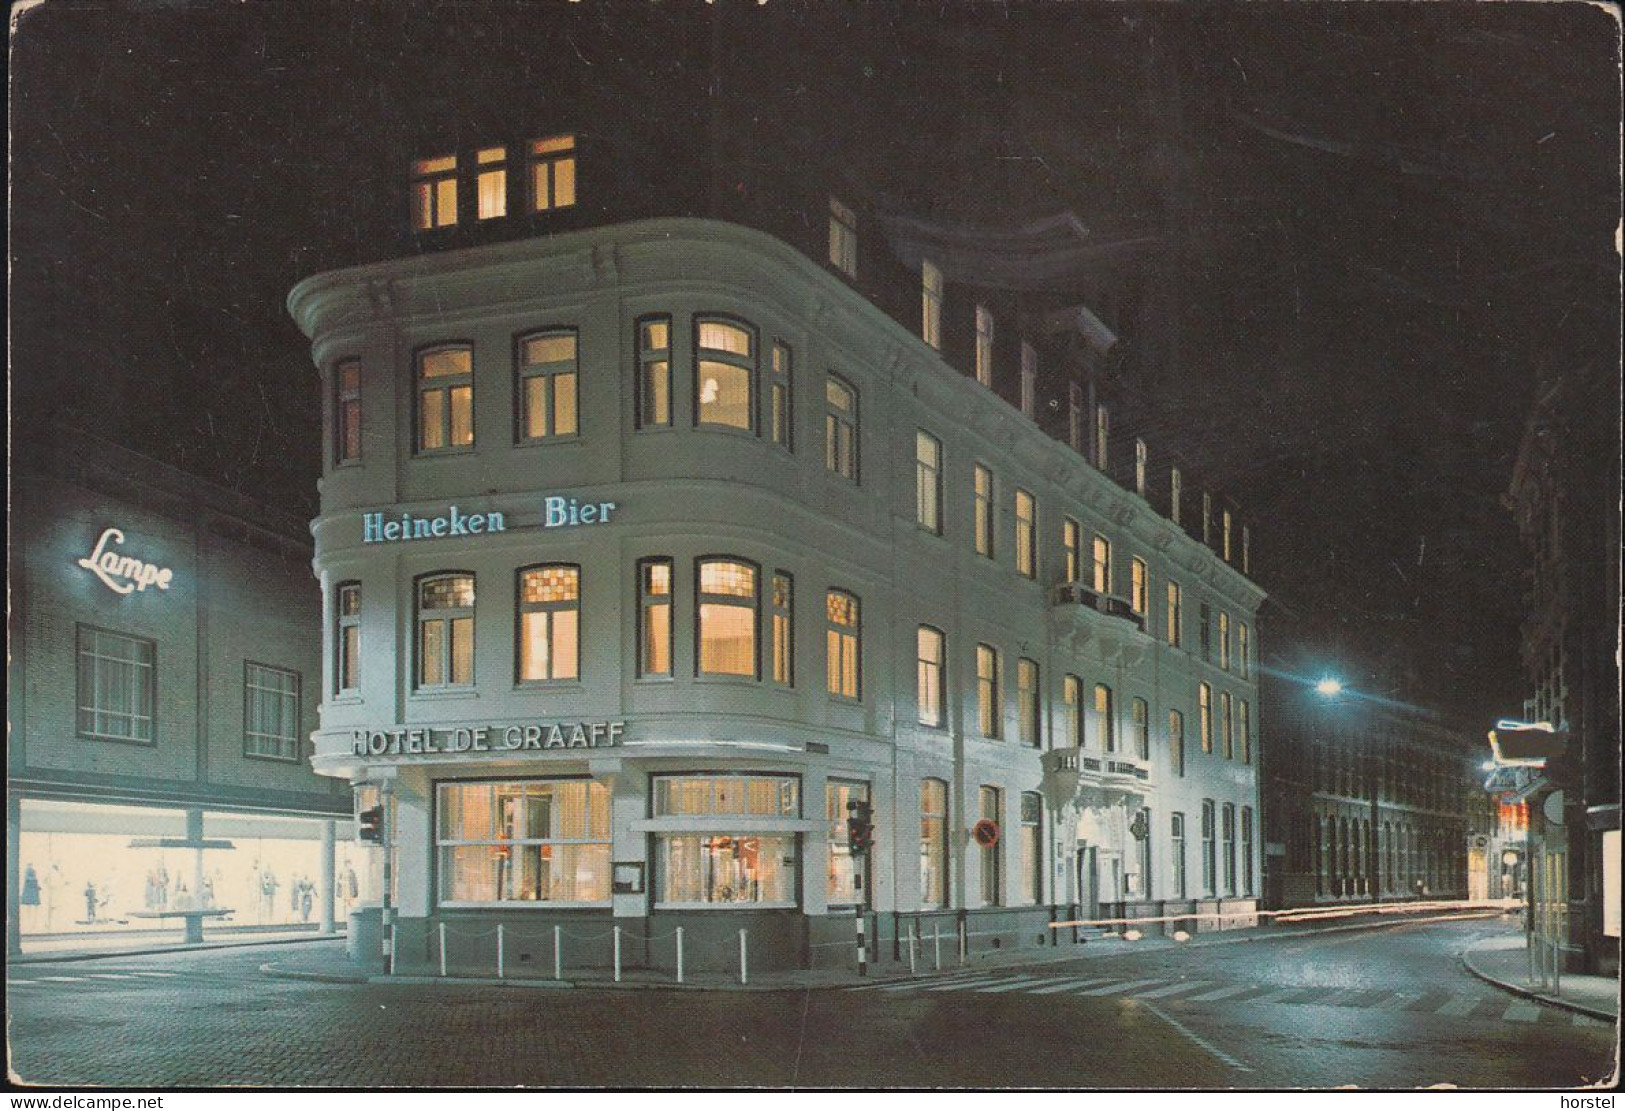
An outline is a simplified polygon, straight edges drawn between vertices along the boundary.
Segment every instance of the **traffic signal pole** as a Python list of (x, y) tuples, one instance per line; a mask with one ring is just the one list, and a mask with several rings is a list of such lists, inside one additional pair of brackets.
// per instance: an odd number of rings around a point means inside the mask
[(393, 908), (391, 900), (392, 886), (392, 843), (394, 832), (390, 818), (390, 782), (380, 783), (380, 800), (382, 811), (380, 818), (381, 843), (383, 852), (381, 930), (383, 949), (383, 970), (385, 975), (391, 975), (393, 971), (395, 948)]

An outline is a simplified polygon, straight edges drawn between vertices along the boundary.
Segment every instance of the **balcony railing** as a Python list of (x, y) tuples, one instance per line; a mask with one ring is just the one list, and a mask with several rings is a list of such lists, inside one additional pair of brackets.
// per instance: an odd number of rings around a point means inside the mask
[(1146, 627), (1146, 617), (1136, 611), (1128, 599), (1098, 592), (1080, 582), (1058, 584), (1052, 595), (1052, 605), (1056, 607), (1069, 606), (1082, 606), (1094, 609), (1104, 614), (1129, 621), (1143, 632)]

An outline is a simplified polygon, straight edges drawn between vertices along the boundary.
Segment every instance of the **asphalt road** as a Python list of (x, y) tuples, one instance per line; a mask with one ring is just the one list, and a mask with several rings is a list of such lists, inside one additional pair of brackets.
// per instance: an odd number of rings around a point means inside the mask
[(599, 990), (457, 985), (342, 985), (269, 979), (257, 971), (280, 947), (14, 966), (8, 970), (9, 1041), (14, 1082), (130, 1088), (237, 1085), (743, 1087), (943, 1087), (1255, 1088), (1359, 1086), (1566, 1087), (1598, 1082), (1614, 1072), (1616, 1038), (1613, 1026), (1517, 1000), (1468, 976), (1455, 956), (1466, 944), (1505, 926), (1475, 921), (1140, 953), (895, 985), (764, 993)]

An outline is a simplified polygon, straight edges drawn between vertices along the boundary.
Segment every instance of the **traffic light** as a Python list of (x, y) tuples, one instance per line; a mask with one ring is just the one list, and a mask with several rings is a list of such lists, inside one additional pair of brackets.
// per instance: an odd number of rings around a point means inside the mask
[(359, 841), (382, 844), (384, 840), (383, 833), (383, 805), (377, 805), (359, 812), (357, 819), (357, 836)]
[(873, 845), (872, 809), (867, 801), (853, 800), (847, 803), (847, 827), (849, 846), (853, 853), (868, 851)]

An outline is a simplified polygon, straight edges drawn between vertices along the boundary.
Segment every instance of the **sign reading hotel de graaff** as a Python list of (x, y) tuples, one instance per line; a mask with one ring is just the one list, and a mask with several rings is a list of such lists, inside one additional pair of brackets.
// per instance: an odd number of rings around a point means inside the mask
[[(378, 511), (363, 514), (363, 543), (375, 543), (471, 536), (509, 531), (510, 526), (505, 513), (498, 511), (463, 513), (454, 504), (443, 514), (424, 516), (403, 511), (396, 515)], [(573, 527), (607, 523), (619, 505), (611, 501), (583, 502), (579, 498), (550, 495), (542, 499), (541, 528)]]
[(509, 753), (528, 750), (612, 748), (620, 743), (625, 731), (625, 721), (596, 721), (591, 722), (536, 723), (504, 726), (405, 727), (367, 728), (351, 730), (352, 755), (363, 757), (490, 753)]

